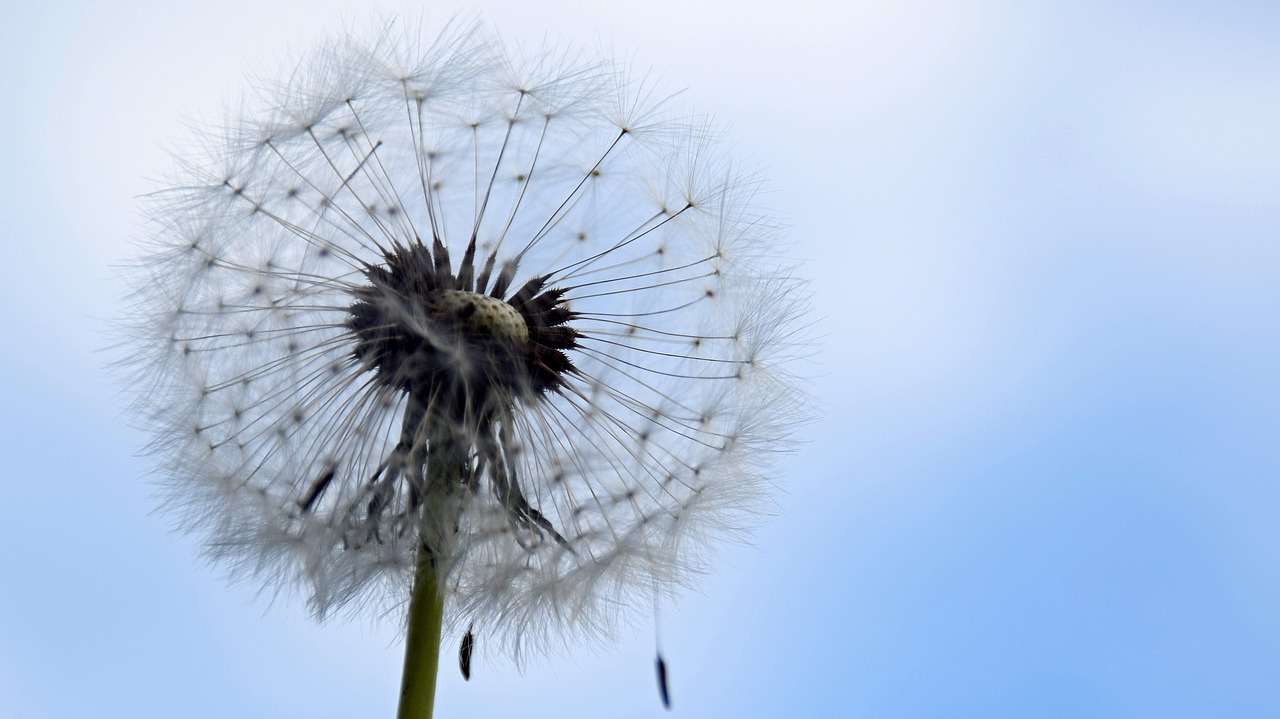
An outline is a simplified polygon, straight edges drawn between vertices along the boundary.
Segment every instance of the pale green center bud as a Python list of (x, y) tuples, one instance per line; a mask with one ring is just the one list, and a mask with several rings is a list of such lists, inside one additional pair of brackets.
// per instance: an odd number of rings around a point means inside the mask
[(528, 326), (523, 316), (514, 308), (504, 301), (478, 293), (456, 290), (441, 290), (437, 295), (436, 308), (445, 315), (455, 317), (468, 326), (496, 337), (520, 341), (527, 341), (529, 337)]

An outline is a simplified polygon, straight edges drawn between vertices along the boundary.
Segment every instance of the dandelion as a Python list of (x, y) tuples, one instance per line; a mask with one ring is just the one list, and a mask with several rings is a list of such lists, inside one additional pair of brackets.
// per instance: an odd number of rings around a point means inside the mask
[(786, 369), (805, 293), (777, 258), (773, 227), (752, 205), (756, 185), (723, 160), (706, 125), (671, 112), (668, 102), (612, 66), (563, 52), (509, 53), (477, 27), (452, 28), (433, 41), (387, 29), (368, 41), (335, 39), (301, 61), (285, 81), (265, 87), (239, 120), (203, 135), (204, 147), (181, 161), (170, 186), (149, 199), (153, 238), (137, 268), (130, 328), (139, 414), (152, 434), (166, 506), (233, 578), (304, 595), (317, 618), (366, 610), (406, 622), (408, 647), (400, 716), (430, 716), (441, 633), (463, 636), (462, 671), (469, 673), (473, 647), (497, 647), (518, 658), (604, 637), (703, 572), (716, 541), (741, 536), (768, 508), (768, 458), (784, 443), (805, 405)]

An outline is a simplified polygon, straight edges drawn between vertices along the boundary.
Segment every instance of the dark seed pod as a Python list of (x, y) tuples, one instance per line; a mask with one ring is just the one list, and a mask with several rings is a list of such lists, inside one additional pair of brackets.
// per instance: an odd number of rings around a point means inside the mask
[(670, 698), (667, 677), (667, 670), (663, 657), (659, 654), (656, 659), (656, 670), (657, 678), (661, 700), (664, 708), (670, 709)]
[(471, 664), (472, 654), (474, 647), (474, 636), (470, 628), (462, 638), (459, 654), (459, 662), (462, 675), (465, 680), (469, 680), (471, 673)]

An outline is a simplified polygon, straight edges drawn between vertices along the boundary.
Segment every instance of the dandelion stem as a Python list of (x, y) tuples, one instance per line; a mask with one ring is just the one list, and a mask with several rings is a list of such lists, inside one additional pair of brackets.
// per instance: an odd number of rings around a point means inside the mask
[(422, 545), (419, 549), (409, 608), (406, 650), (398, 715), (398, 719), (431, 719), (433, 712), (442, 624), (444, 597), (440, 587), (433, 557), (429, 549)]

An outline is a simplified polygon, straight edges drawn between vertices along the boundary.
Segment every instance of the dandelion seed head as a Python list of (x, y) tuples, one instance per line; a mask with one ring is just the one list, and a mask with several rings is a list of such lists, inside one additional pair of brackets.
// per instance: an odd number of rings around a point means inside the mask
[(477, 26), (453, 26), (433, 40), (392, 26), (363, 39), (339, 38), (305, 57), (278, 83), (265, 83), (239, 119), (203, 133), (199, 151), (180, 160), (167, 187), (148, 200), (152, 234), (134, 274), (136, 304), (128, 323), (138, 415), (150, 431), (167, 510), (232, 577), (304, 596), (318, 617), (359, 611), (401, 617), (418, 550), (426, 547), (443, 578), (448, 629), (471, 632), (519, 657), (606, 635), (705, 572), (718, 543), (744, 537), (769, 508), (768, 464), (808, 410), (789, 370), (808, 293), (778, 258), (777, 230), (755, 206), (757, 181), (734, 169), (705, 123), (680, 115), (651, 83), (573, 51), (510, 52)]

